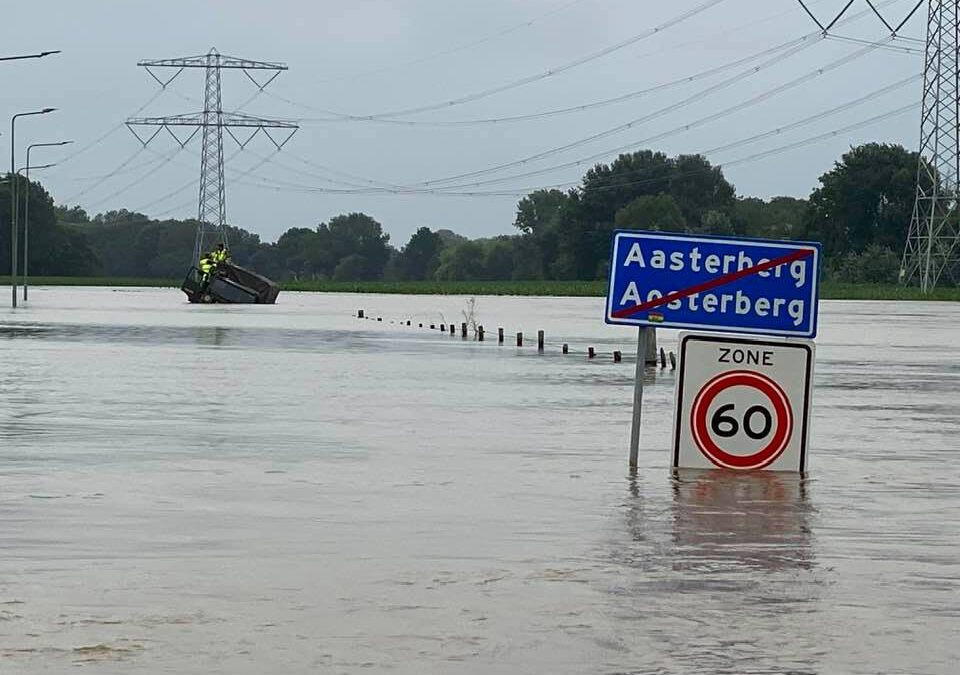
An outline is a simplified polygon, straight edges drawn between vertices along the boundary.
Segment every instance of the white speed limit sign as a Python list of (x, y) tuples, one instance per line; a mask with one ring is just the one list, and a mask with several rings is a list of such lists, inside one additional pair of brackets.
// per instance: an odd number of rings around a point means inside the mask
[(676, 395), (672, 466), (676, 468), (722, 468), (738, 471), (767, 470), (802, 472), (806, 470), (812, 371), (814, 359), (814, 343), (808, 340), (790, 339), (760, 340), (681, 333), (679, 374)]

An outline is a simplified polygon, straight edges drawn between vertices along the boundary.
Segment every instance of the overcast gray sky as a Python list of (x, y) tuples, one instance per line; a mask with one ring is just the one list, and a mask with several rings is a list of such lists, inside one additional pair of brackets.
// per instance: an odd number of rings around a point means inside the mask
[[(198, 137), (181, 152), (170, 137), (158, 137), (146, 152), (121, 123), (153, 97), (141, 116), (193, 112), (202, 109), (203, 71), (185, 71), (163, 93), (136, 61), (202, 54), (214, 46), (223, 54), (285, 63), (291, 68), (243, 108), (247, 113), (280, 118), (310, 118), (278, 155), (266, 138), (257, 138), (242, 152), (227, 138), (227, 220), (272, 240), (291, 226), (313, 226), (339, 213), (362, 210), (378, 219), (400, 247), (417, 227), (449, 228), (473, 238), (511, 232), (518, 194), (540, 186), (573, 185), (593, 162), (614, 160), (618, 148), (654, 148), (673, 154), (717, 149), (833, 109), (905, 80), (904, 84), (856, 105), (765, 137), (708, 154), (744, 196), (808, 195), (819, 177), (851, 145), (875, 139), (917, 147), (919, 110), (913, 109), (854, 130), (846, 127), (920, 101), (922, 64), (922, 44), (908, 39), (894, 43), (904, 49), (866, 48), (848, 41), (810, 39), (788, 56), (783, 49), (712, 75), (705, 72), (815, 32), (816, 28), (795, 0), (726, 0), (644, 38), (648, 31), (704, 4), (707, 0), (404, 0), (251, 1), (34, 0), (6, 6), (0, 28), (0, 55), (61, 48), (63, 54), (39, 60), (0, 64), (0, 121), (25, 110), (54, 105), (58, 113), (17, 121), (18, 166), (27, 143), (74, 139), (71, 149), (35, 149), (34, 163), (70, 159), (42, 176), (58, 203), (79, 204), (92, 213), (127, 207), (157, 217), (195, 217), (200, 145)], [(321, 121), (331, 111), (346, 115), (375, 115), (453, 101), (556, 69), (557, 73), (468, 102), (395, 118), (411, 124), (349, 120)], [(690, 81), (616, 103), (557, 115), (512, 121), (505, 118), (585, 105), (689, 77)], [(233, 109), (257, 93), (241, 72), (223, 72), (224, 109)], [(874, 16), (837, 26), (837, 35), (881, 41), (888, 32)], [(916, 4), (915, 0), (886, 0), (882, 11), (897, 22)], [(847, 0), (814, 0), (807, 4), (827, 22)], [(900, 34), (922, 39), (926, 16), (922, 8)], [(738, 161), (822, 134), (830, 137), (764, 157)], [(635, 38), (630, 44), (565, 70), (560, 67)], [(400, 194), (370, 192), (374, 183), (416, 188)], [(9, 122), (1, 122), (0, 156), (9, 157)], [(424, 124), (491, 119), (497, 123), (446, 125)], [(755, 73), (724, 86), (724, 81), (759, 65)], [(438, 183), (432, 181), (476, 172), (476, 176)], [(865, 0), (856, 0), (850, 11), (868, 9)], [(769, 97), (727, 112), (769, 91)]]

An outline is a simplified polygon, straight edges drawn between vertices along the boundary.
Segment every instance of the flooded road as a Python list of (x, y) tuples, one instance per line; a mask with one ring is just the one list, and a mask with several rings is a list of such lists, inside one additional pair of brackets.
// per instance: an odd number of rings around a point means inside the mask
[[(635, 332), (602, 324), (602, 299), (477, 298), (477, 319), (488, 328), (484, 344), (416, 328), (417, 323), (460, 321), (465, 298), (282, 294), (278, 306), (188, 306), (174, 289), (35, 289), (28, 307), (0, 313), (0, 670), (11, 673), (287, 673), (617, 674), (628, 673), (955, 673), (960, 649), (960, 304), (822, 302), (808, 480), (773, 474), (685, 473), (676, 481), (668, 473), (674, 373), (648, 368), (639, 473), (626, 474)], [(496, 344), (496, 326), (534, 338), (539, 328), (547, 333), (547, 351)], [(676, 350), (676, 334), (661, 330), (661, 345)], [(384, 322), (355, 319), (358, 307)], [(613, 364), (611, 350), (624, 350), (624, 364)], [(601, 354), (593, 363), (584, 358), (589, 345)]]

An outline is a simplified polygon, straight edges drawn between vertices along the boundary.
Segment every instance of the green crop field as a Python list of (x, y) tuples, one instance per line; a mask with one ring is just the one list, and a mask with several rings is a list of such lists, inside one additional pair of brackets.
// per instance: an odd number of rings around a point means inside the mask
[[(570, 297), (603, 297), (606, 293), (606, 281), (474, 281), (452, 282), (411, 281), (403, 282), (373, 281), (348, 282), (336, 281), (294, 281), (282, 284), (283, 291), (386, 294), (439, 295), (496, 295)], [(925, 300), (960, 301), (960, 287), (939, 287), (930, 296), (923, 296), (916, 287), (901, 287), (896, 285), (840, 284), (827, 282), (821, 286), (821, 298), (826, 299), (871, 300)], [(30, 286), (173, 287), (178, 287), (181, 281), (173, 280), (141, 278), (79, 277), (31, 277)], [(0, 283), (9, 285), (9, 277), (0, 277)]]

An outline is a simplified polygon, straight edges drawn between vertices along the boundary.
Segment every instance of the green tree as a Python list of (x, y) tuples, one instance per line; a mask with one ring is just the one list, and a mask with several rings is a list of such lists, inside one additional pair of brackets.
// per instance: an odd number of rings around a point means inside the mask
[(467, 241), (444, 249), (440, 255), (440, 264), (435, 275), (438, 280), (453, 281), (476, 280), (483, 278), (484, 274), (484, 247), (476, 241)]
[(332, 260), (341, 261), (349, 256), (356, 255), (363, 258), (364, 269), (358, 271), (359, 279), (372, 280), (381, 278), (386, 264), (390, 256), (389, 245), (389, 235), (383, 232), (381, 224), (371, 217), (362, 213), (351, 213), (346, 215), (339, 215), (331, 219), (329, 223), (321, 225), (318, 229), (318, 233), (324, 240), (324, 231), (329, 234), (329, 250)]
[(752, 197), (738, 198), (733, 207), (732, 218), (736, 233), (745, 236), (781, 239), (797, 239), (803, 236), (802, 226), (807, 205), (806, 200), (782, 196), (772, 198), (768, 201)]
[(898, 253), (877, 244), (870, 244), (864, 251), (857, 253), (851, 252), (839, 259), (832, 262), (828, 272), (832, 280), (850, 283), (863, 283), (890, 284), (897, 283), (901, 261)]
[(717, 217), (713, 216), (713, 225), (708, 225), (704, 219), (712, 212), (728, 214), (735, 203), (735, 188), (725, 178), (720, 167), (715, 167), (702, 155), (680, 155), (671, 162), (672, 169), (668, 191), (680, 207), (686, 221), (696, 232), (698, 225), (715, 227)]
[(833, 169), (820, 177), (820, 186), (812, 192), (803, 225), (804, 237), (822, 242), (826, 258), (840, 258), (850, 253), (860, 253), (873, 244), (896, 251), (903, 250), (914, 203), (918, 160), (918, 154), (907, 150), (899, 145), (870, 143), (853, 148), (842, 156)]
[(359, 254), (351, 254), (339, 261), (334, 270), (333, 279), (337, 281), (353, 281), (365, 279), (369, 269), (369, 261), (363, 256)]
[[(621, 222), (636, 218), (638, 209), (643, 215), (655, 207), (671, 211), (662, 215), (664, 227), (676, 228), (681, 220), (688, 230), (696, 232), (730, 232), (732, 228), (729, 217), (735, 198), (734, 188), (724, 177), (719, 167), (714, 167), (700, 155), (682, 155), (672, 159), (663, 153), (645, 150), (621, 155), (609, 165), (599, 164), (587, 171), (579, 188), (567, 194), (556, 216), (556, 249), (543, 273), (550, 278), (579, 279), (601, 278), (606, 268), (613, 231), (618, 213), (639, 199), (668, 195), (679, 210), (680, 216), (662, 200), (656, 202), (640, 201), (621, 215)], [(522, 211), (521, 225), (535, 220)], [(540, 212), (522, 203), (537, 216)]]
[(550, 274), (550, 270), (557, 257), (558, 231), (563, 213), (568, 204), (568, 195), (558, 190), (537, 190), (519, 202), (514, 225), (526, 236), (528, 244), (524, 254), (533, 256), (523, 264), (523, 278), (540, 279)]
[(426, 227), (420, 227), (412, 236), (401, 252), (399, 265), (403, 279), (419, 280), (432, 279), (440, 263), (439, 256), (444, 244), (439, 235)]
[[(29, 201), (29, 273), (33, 275), (54, 275), (81, 276), (95, 274), (100, 271), (101, 263), (84, 234), (59, 222), (52, 198), (38, 181), (30, 181)], [(9, 224), (0, 229), (0, 254), (8, 266), (11, 258)], [(10, 183), (4, 182), (0, 187), (0, 219), (10, 212)], [(20, 219), (24, 217), (23, 204), (27, 183), (25, 177), (18, 177), (17, 182), (21, 203)], [(22, 262), (24, 237), (20, 236), (18, 260)]]
[(640, 196), (616, 212), (614, 224), (617, 229), (641, 229), (658, 231), (683, 232), (687, 224), (675, 199), (667, 193), (654, 196)]
[(486, 241), (483, 262), (483, 280), (506, 280), (513, 278), (515, 255), (515, 237), (501, 236)]

